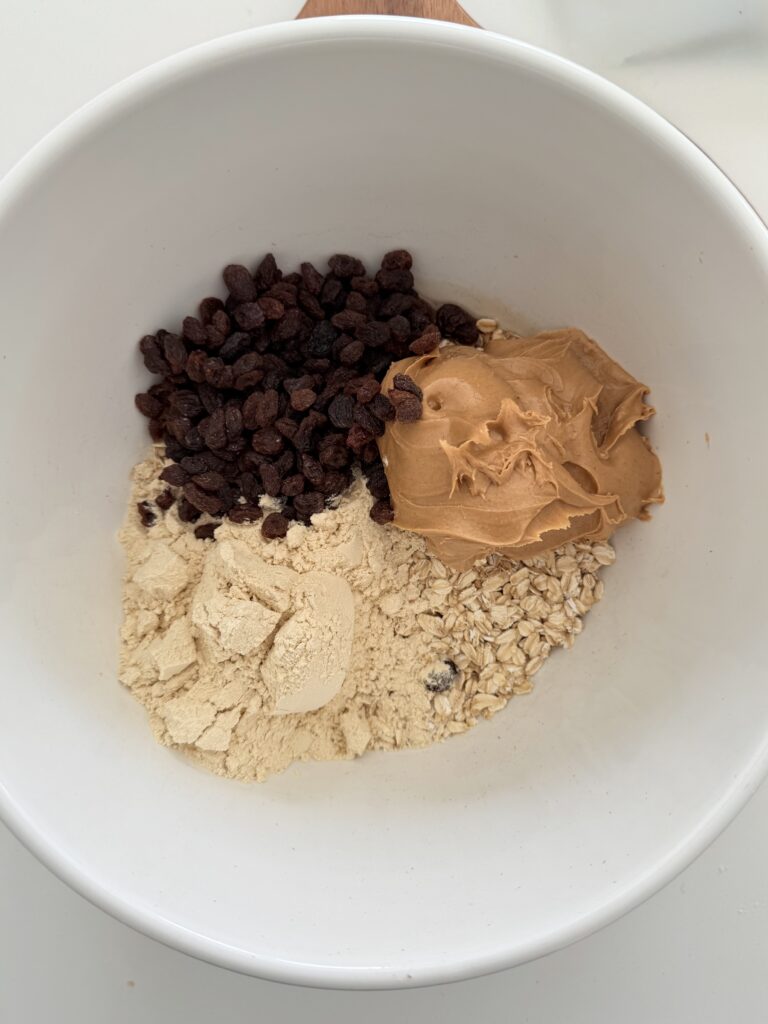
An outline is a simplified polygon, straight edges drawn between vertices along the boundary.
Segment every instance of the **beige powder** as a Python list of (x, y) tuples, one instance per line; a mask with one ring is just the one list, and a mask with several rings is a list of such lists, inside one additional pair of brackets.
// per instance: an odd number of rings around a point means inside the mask
[(191, 526), (180, 522), (173, 507), (148, 530), (140, 523), (135, 503), (155, 498), (165, 486), (157, 481), (164, 462), (156, 452), (135, 468), (131, 506), (121, 536), (127, 558), (120, 679), (148, 709), (155, 736), (221, 775), (260, 781), (298, 760), (350, 759), (370, 750), (422, 746), (461, 732), (504, 707), (512, 694), (529, 692), (532, 678), (554, 646), (570, 646), (581, 627), (581, 616), (602, 594), (596, 571), (614, 559), (610, 545), (584, 542), (522, 564), (494, 556), (465, 573), (452, 572), (427, 552), (424, 540), (414, 534), (371, 522), (369, 495), (359, 480), (334, 509), (314, 516), (312, 528), (294, 524), (284, 540), (264, 541), (258, 525), (222, 523), (213, 542), (196, 539)]

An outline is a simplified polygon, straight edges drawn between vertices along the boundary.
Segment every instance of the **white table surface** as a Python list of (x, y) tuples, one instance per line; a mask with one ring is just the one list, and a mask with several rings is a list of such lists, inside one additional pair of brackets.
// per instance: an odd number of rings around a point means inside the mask
[[(346, 993), (292, 988), (239, 976), (191, 959), (139, 935), (83, 901), (49, 873), (0, 825), (0, 1023), (5, 1024), (92, 1024), (234, 1022), (341, 1024), (420, 1020), (584, 1024), (705, 1024), (731, 1021), (746, 1024), (768, 1020), (768, 787), (764, 785), (739, 817), (696, 863), (646, 904), (598, 934), (539, 961), (478, 981), (406, 992)], [(551, 48), (597, 69), (668, 116), (716, 160), (768, 221), (768, 0), (580, 0), (467, 0), (465, 7), (483, 26)], [(0, 175), (48, 129), (99, 91), (150, 62), (207, 38), (296, 15), (300, 0), (105, 0), (0, 0)]]

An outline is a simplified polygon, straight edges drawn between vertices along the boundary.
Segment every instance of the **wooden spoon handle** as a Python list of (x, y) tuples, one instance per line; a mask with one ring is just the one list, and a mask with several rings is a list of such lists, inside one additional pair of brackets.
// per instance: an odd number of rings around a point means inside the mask
[(308, 0), (296, 18), (308, 18), (321, 16), (359, 14), (396, 15), (415, 17), (454, 22), (460, 24), (479, 27), (456, 0)]

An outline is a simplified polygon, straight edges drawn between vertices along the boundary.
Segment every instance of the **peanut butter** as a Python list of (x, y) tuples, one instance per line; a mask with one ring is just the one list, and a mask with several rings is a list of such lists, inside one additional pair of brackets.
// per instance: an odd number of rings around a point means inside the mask
[(566, 329), (524, 338), (492, 339), (483, 349), (453, 344), (421, 357), (403, 360), (392, 366), (382, 388), (386, 394), (396, 373), (407, 373), (423, 390), (423, 417), (416, 423), (391, 422), (379, 443), (391, 491), (396, 526), (424, 535), (433, 551), (450, 567), (464, 568), (491, 551), (522, 559), (554, 549), (569, 541), (605, 539), (629, 519), (649, 519), (647, 505), (663, 501), (660, 462), (636, 426), (655, 412), (644, 400), (649, 388), (635, 380), (579, 329)]

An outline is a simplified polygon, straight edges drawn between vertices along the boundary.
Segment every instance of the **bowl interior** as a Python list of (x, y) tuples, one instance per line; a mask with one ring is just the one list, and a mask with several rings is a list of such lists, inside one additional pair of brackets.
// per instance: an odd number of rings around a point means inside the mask
[[(767, 504), (763, 463), (767, 245), (755, 216), (703, 156), (645, 109), (585, 72), (506, 40), (445, 26), (365, 21), (280, 26), (224, 41), (173, 61), (100, 101), (43, 145), (7, 183), (0, 218), (3, 515), (0, 716), (0, 794), (8, 821), (53, 867), (104, 906), (166, 941), (221, 963), (268, 976), (324, 984), (409, 984), (463, 976), (540, 954), (608, 919), (647, 893), (701, 848), (757, 779), (768, 727), (768, 687), (764, 686), (765, 550), (748, 524)], [(650, 432), (663, 460), (668, 501), (650, 524), (632, 526), (617, 537), (618, 562), (605, 576), (607, 593), (572, 652), (552, 657), (532, 694), (457, 740), (425, 751), (367, 756), (358, 763), (300, 766), (260, 787), (209, 777), (153, 742), (142, 711), (115, 681), (121, 559), (115, 536), (126, 504), (129, 469), (145, 449), (145, 428), (131, 400), (146, 378), (135, 348), (142, 333), (178, 322), (202, 295), (220, 291), (220, 267), (274, 250), (283, 266), (345, 250), (372, 259), (401, 244), (414, 250), (421, 292), (524, 327), (582, 326), (651, 389), (658, 413)]]

